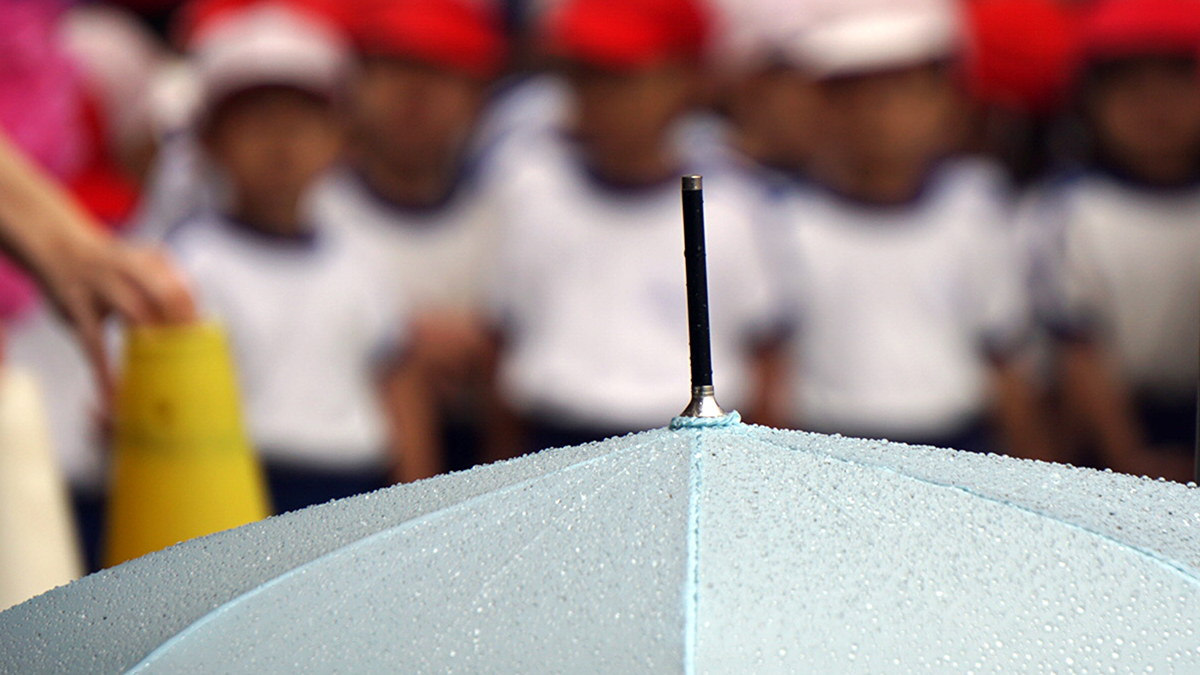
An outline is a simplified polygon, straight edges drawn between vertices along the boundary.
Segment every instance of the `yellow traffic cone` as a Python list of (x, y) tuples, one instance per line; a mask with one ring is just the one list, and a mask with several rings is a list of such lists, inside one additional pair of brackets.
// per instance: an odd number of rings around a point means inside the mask
[(0, 368), (0, 611), (76, 578), (82, 573), (81, 559), (64, 480), (53, 455), (49, 426), (39, 386), (33, 374), (7, 366)]
[(116, 409), (116, 429), (105, 560), (111, 566), (182, 541), (265, 518), (269, 514), (262, 476), (244, 430), (233, 369), (223, 332), (216, 325), (203, 323), (177, 326), (131, 327), (127, 335), (125, 371)]

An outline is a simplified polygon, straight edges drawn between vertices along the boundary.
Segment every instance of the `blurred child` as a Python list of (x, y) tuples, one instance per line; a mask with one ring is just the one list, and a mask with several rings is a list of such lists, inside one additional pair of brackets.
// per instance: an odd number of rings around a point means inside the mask
[(498, 389), (521, 421), (525, 435), (501, 454), (578, 443), (663, 425), (683, 408), (688, 397), (688, 358), (679, 176), (688, 173), (704, 173), (716, 389), (721, 400), (730, 407), (746, 405), (751, 399), (750, 360), (756, 334), (766, 326), (766, 291), (752, 226), (757, 196), (731, 166), (688, 166), (673, 134), (697, 100), (710, 25), (706, 8), (691, 0), (569, 0), (544, 19), (543, 46), (556, 60), (570, 96), (570, 115), (552, 128), (503, 147), (496, 168), (497, 213), (502, 219), (504, 239), (493, 284), (493, 310), (499, 337)]
[(203, 310), (226, 325), (233, 346), (250, 434), (263, 459), (276, 509), (281, 512), (386, 486), (394, 464), (401, 463), (398, 416), (413, 412), (392, 406), (381, 410), (381, 386), (392, 392), (405, 372), (397, 364), (404, 323), (393, 296), (384, 296), (368, 255), (337, 230), (309, 217), (302, 202), (313, 181), (335, 161), (341, 147), (341, 133), (334, 116), (331, 100), (344, 74), (350, 53), (340, 34), (320, 17), (280, 2), (256, 2), (212, 15), (193, 37), (193, 54), (203, 89), (198, 134), (207, 155), (227, 183), (228, 199), (225, 209), (181, 226), (167, 241), (194, 283)]
[[(1046, 458), (1050, 453), (1041, 424), (1036, 421), (1033, 393), (1013, 360), (1027, 324), (1020, 269), (1008, 231), (1006, 194), (998, 170), (981, 163), (947, 158), (957, 145), (962, 104), (955, 80), (954, 60), (958, 47), (959, 25), (953, 4), (936, 0), (909, 0), (830, 6), (804, 33), (798, 45), (818, 83), (817, 125), (822, 131), (811, 168), (817, 184), (798, 186), (785, 202), (780, 244), (780, 278), (786, 281), (795, 330), (786, 345), (789, 374), (786, 405), (775, 406), (773, 414), (790, 424), (813, 430), (980, 451), (1006, 449), (1020, 456)], [(1003, 431), (1004, 445), (995, 443), (994, 430)]]
[(1085, 431), (1084, 442), (1099, 451), (1099, 461), (1119, 471), (1185, 480), (1191, 477), (1190, 453), (1195, 441), (1197, 377), (1200, 373), (1200, 135), (1200, 5), (1186, 0), (1105, 0), (1086, 9), (1082, 29), (1086, 60), (1078, 81), (1079, 106), (1093, 149), (1082, 172), (1048, 183), (1030, 207), (1035, 235), (1052, 244), (1043, 248), (1051, 293), (1046, 313), (1059, 338), (1064, 394)]
[(964, 5), (969, 35), (964, 58), (964, 79), (973, 104), (975, 145), (982, 151), (1000, 161), (1017, 184), (1024, 185), (1041, 178), (1059, 157), (1055, 155), (1066, 91), (1077, 57), (1077, 34), (1074, 8), (1064, 0), (971, 0)]
[(486, 259), (488, 223), (480, 203), (474, 130), (494, 77), (500, 73), (505, 53), (501, 29), (487, 4), (463, 0), (366, 0), (356, 34), (361, 60), (351, 79), (346, 107), (350, 134), (347, 163), (323, 183), (316, 198), (320, 210), (382, 249), (390, 261), (398, 286), (415, 297), (420, 305), (460, 307), (474, 305), (480, 292), (481, 260)]
[(739, 157), (754, 166), (795, 174), (805, 171), (815, 143), (817, 131), (811, 119), (815, 98), (814, 83), (795, 52), (794, 44), (809, 18), (808, 6), (784, 0), (725, 0), (720, 65), (718, 72), (721, 96), (717, 103), (729, 119), (728, 147)]
[(357, 40), (362, 59), (350, 82), (347, 110), (350, 130), (348, 161), (323, 181), (314, 199), (322, 219), (364, 240), (382, 259), (389, 275), (385, 291), (411, 299), (415, 310), (413, 354), (428, 388), (422, 396), (437, 401), (439, 435), (417, 440), (424, 448), (411, 454), (430, 460), (416, 471), (421, 477), (474, 464), (482, 382), (485, 340), (478, 316), (485, 271), (494, 247), (492, 217), (483, 199), (475, 130), (493, 80), (504, 66), (505, 48), (498, 7), (471, 0), (367, 0), (357, 23)]

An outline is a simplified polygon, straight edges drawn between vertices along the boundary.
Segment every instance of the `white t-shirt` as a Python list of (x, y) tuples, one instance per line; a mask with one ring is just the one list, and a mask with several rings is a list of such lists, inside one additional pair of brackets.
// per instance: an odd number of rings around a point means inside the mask
[(389, 202), (373, 192), (352, 170), (343, 168), (332, 172), (319, 183), (311, 196), (311, 205), (316, 219), (348, 233), (379, 258), (388, 278), (387, 287), (406, 298), (416, 308), (475, 308), (480, 304), (489, 263), (494, 251), (494, 228), (492, 216), (476, 182), (470, 181), (457, 187), (445, 202), (431, 207), (403, 207)]
[(137, 239), (161, 243), (170, 232), (204, 213), (221, 210), (228, 201), (228, 191), (220, 173), (205, 157), (200, 142), (192, 133), (180, 131), (171, 134), (163, 139), (152, 166), (142, 198), (129, 223), (128, 235)]
[[(567, 423), (608, 428), (642, 429), (664, 425), (687, 404), (690, 389), (680, 182), (676, 179), (646, 190), (611, 187), (589, 174), (571, 142), (552, 129), (502, 150), (497, 166), (496, 207), (503, 228), (496, 275), (492, 284), (492, 309), (507, 338), (501, 365), (501, 386), (512, 402), (525, 413), (553, 415)], [(718, 400), (731, 409), (746, 402), (749, 385), (748, 343), (769, 324), (770, 303), (753, 215), (760, 209), (757, 189), (731, 170), (712, 168), (704, 177), (713, 364)]]
[(1200, 363), (1196, 345), (1200, 344), (1200, 186), (1176, 190), (1161, 190), (1137, 186), (1104, 173), (1092, 172), (1050, 185), (1032, 198), (1026, 212), (1047, 291), (1044, 299), (1051, 321), (1070, 331), (1086, 331), (1111, 347), (1122, 376), (1137, 390), (1163, 396), (1189, 395), (1195, 390)]
[(550, 73), (540, 73), (527, 76), (518, 76), (502, 82), (494, 92), (482, 117), (475, 137), (477, 150), (484, 155), (498, 145), (510, 143), (513, 138), (535, 136), (556, 127), (570, 114), (571, 94), (569, 86), (562, 78)]
[(172, 252), (193, 284), (204, 313), (225, 326), (233, 349), (246, 418), (252, 440), (268, 459), (335, 469), (363, 468), (383, 464), (388, 439), (374, 380), (379, 360), (398, 350), (406, 325), (395, 298), (386, 296), (368, 257), (348, 239), (331, 230), (318, 230), (311, 240), (287, 240), (271, 237), (225, 219), (211, 216), (190, 222), (167, 240)]
[(894, 206), (870, 205), (849, 200), (818, 186), (796, 184), (783, 199), (775, 265), (795, 328), (790, 341), (792, 422), (805, 428), (892, 437), (928, 437), (950, 432), (983, 413), (990, 401), (987, 350), (1009, 348), (1023, 335), (1027, 322), (1027, 306), (1003, 182), (998, 171), (980, 162), (962, 160), (941, 165), (915, 202)]

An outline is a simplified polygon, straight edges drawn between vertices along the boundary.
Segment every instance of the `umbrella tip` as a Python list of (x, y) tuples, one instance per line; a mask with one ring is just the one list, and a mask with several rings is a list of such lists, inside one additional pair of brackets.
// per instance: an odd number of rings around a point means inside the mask
[(690, 355), (692, 379), (691, 400), (680, 416), (688, 418), (718, 418), (727, 415), (716, 402), (713, 385), (708, 300), (702, 190), (702, 175), (687, 175), (682, 177), (682, 202), (683, 210), (686, 276)]
[(691, 418), (715, 418), (724, 417), (728, 414), (721, 408), (715, 397), (715, 392), (712, 385), (705, 385), (701, 386), (693, 386), (691, 400), (680, 416)]
[(669, 428), (675, 430), (708, 428), (729, 427), (738, 426), (741, 422), (740, 414), (735, 410), (723, 416), (715, 417), (696, 417), (680, 415), (672, 419)]

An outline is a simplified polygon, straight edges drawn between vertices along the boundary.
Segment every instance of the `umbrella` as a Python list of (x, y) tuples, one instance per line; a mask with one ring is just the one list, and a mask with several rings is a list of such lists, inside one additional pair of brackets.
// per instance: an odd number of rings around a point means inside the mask
[(593, 445), (562, 449), (312, 508), (183, 544), (76, 582), (0, 614), (0, 671), (7, 673), (236, 672), (714, 672), (1111, 672), (1200, 672), (1200, 545), (1200, 500), (1188, 486), (1053, 464), (776, 430), (736, 423), (731, 415), (710, 426), (663, 429)]
[(1200, 497), (1188, 486), (1060, 465), (753, 426), (719, 410), (709, 386), (698, 384), (687, 410), (671, 427), (573, 448), (558, 449), (311, 508), (178, 545), (57, 589), (0, 614), (0, 673), (318, 672), (821, 672), (1200, 672)]

